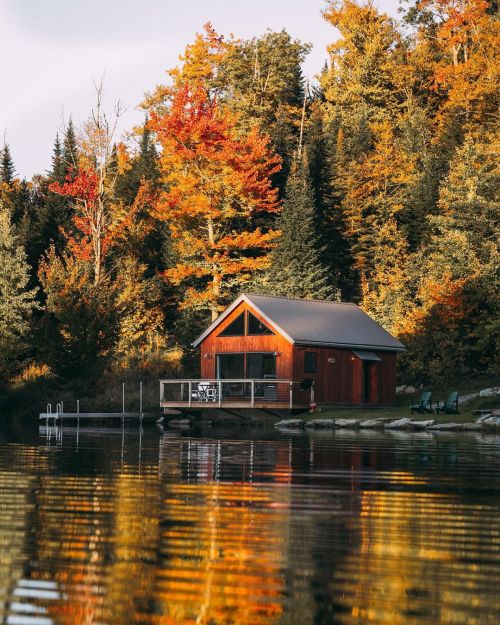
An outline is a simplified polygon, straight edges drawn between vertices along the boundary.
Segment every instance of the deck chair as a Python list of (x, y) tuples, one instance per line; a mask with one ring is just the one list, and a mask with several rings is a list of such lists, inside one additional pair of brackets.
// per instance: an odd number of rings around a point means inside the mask
[(452, 391), (449, 395), (446, 401), (437, 401), (435, 407), (438, 414), (441, 412), (448, 414), (458, 414), (458, 391)]
[(411, 413), (417, 412), (421, 414), (425, 412), (431, 413), (433, 412), (432, 405), (432, 391), (424, 391), (421, 396), (418, 404), (410, 405)]

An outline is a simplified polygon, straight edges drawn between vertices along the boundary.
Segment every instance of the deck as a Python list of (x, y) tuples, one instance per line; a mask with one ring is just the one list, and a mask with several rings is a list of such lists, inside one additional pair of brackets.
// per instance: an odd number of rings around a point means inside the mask
[(160, 380), (160, 404), (161, 408), (199, 409), (203, 410), (216, 408), (227, 409), (259, 409), (263, 410), (284, 409), (307, 409), (314, 401), (314, 387), (304, 389), (298, 381), (267, 378), (269, 379), (181, 379)]

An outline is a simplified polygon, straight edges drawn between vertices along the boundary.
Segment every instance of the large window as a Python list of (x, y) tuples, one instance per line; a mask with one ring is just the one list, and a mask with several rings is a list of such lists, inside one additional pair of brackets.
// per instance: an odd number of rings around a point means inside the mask
[(235, 353), (233, 354), (217, 354), (217, 377), (220, 379), (239, 379), (244, 378), (244, 353)]
[(273, 353), (247, 353), (246, 378), (265, 379), (271, 379), (276, 378), (276, 355)]
[(247, 335), (272, 335), (273, 333), (268, 327), (250, 312), (248, 312), (248, 318)]
[(243, 312), (237, 317), (223, 330), (222, 330), (218, 336), (223, 337), (231, 337), (248, 335), (252, 335), (256, 336), (261, 335), (273, 335), (274, 333), (262, 322), (250, 312)]
[(242, 313), (232, 321), (218, 336), (244, 336), (245, 332), (245, 315), (246, 314)]
[(304, 355), (304, 372), (307, 373), (316, 373), (316, 353), (314, 352), (305, 352)]

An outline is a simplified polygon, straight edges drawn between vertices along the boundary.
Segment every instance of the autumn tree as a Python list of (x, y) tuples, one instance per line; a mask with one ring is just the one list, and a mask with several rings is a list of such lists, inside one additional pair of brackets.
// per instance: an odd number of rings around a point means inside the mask
[[(125, 210), (114, 202), (116, 175), (113, 156), (113, 141), (120, 112), (118, 104), (114, 117), (110, 119), (102, 108), (102, 84), (97, 89), (97, 98), (96, 107), (84, 128), (78, 162), (75, 166), (71, 166), (64, 182), (55, 181), (48, 187), (52, 192), (72, 198), (75, 202), (76, 213), (73, 220), (76, 231), (70, 240), (72, 253), (84, 260), (90, 260), (93, 267), (94, 283), (98, 284), (102, 275), (105, 257), (111, 243), (122, 235), (131, 218), (129, 211)], [(65, 158), (69, 158), (66, 153), (71, 150), (69, 134), (65, 146)]]
[(276, 231), (246, 230), (251, 215), (262, 212), (274, 212), (278, 209), (277, 192), (271, 187), (270, 176), (279, 169), (279, 158), (270, 153), (267, 137), (254, 127), (246, 133), (238, 132), (238, 118), (215, 100), (210, 99), (205, 89), (198, 85), (190, 86), (186, 84), (173, 95), (169, 110), (163, 115), (152, 113), (151, 127), (156, 133), (161, 145), (160, 168), (165, 189), (161, 195), (156, 210), (157, 216), (168, 222), (177, 259), (176, 265), (166, 272), (166, 277), (175, 284), (187, 286), (183, 303), (183, 307), (208, 309), (214, 319), (228, 298), (248, 281), (254, 272), (265, 269), (269, 262), (268, 252), (277, 236)]

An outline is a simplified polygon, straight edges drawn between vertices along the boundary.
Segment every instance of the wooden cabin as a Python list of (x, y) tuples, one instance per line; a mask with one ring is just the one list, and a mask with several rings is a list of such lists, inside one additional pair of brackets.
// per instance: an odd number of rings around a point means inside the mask
[(326, 301), (303, 300), (243, 293), (192, 344), (200, 350), (201, 380), (163, 381), (162, 407), (202, 405), (207, 402), (215, 402), (221, 407), (270, 407), (307, 408), (311, 405), (376, 405), (392, 403), (395, 399), (397, 354), (406, 348), (373, 320), (355, 304)]

